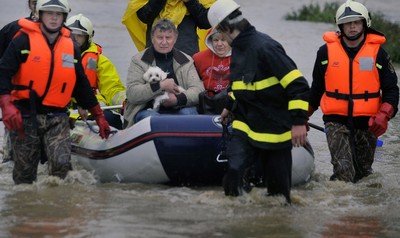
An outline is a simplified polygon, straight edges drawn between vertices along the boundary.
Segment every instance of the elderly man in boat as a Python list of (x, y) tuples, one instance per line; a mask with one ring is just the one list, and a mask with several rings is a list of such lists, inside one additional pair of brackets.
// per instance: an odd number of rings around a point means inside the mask
[[(204, 86), (198, 75), (191, 57), (178, 49), (174, 48), (178, 36), (178, 32), (175, 26), (170, 20), (165, 19), (161, 19), (152, 27), (151, 34), (152, 45), (139, 53), (133, 57), (128, 71), (127, 82), (127, 101), (124, 116), (126, 126), (129, 127), (140, 120), (149, 116), (157, 116), (165, 114), (192, 115), (197, 115), (198, 94), (204, 90)], [(157, 66), (169, 74), (167, 78), (159, 82), (151, 83), (147, 82), (143, 77), (144, 73), (152, 66)], [(168, 98), (163, 101), (159, 110), (152, 110), (152, 103), (156, 97), (165, 93), (168, 92)], [(184, 88), (183, 92), (179, 91), (179, 87)]]

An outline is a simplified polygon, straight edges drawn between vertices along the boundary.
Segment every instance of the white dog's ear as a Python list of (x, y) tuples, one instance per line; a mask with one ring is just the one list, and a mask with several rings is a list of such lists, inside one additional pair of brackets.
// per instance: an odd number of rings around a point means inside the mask
[(150, 74), (149, 76), (150, 72), (148, 69), (143, 75), (143, 79), (146, 81), (148, 81), (150, 76)]

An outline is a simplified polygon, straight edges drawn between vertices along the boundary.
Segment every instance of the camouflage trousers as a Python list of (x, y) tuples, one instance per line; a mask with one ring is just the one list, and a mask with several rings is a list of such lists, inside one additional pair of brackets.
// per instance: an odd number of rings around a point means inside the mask
[(331, 156), (331, 162), (333, 166), (333, 174), (330, 180), (334, 180), (336, 179), (348, 182), (356, 182), (360, 179), (372, 173), (372, 167), (376, 146), (377, 138), (370, 131), (366, 130), (355, 129), (354, 131), (353, 140), (350, 131), (348, 127), (339, 123), (329, 122), (325, 124), (327, 141)]
[(48, 115), (38, 114), (36, 117), (36, 122), (35, 124), (31, 118), (23, 118), (24, 136), (19, 136), (17, 132), (10, 132), (10, 136), (12, 148), (12, 156), (14, 160), (13, 179), (16, 184), (25, 183), (31, 183), (36, 180), (38, 164), (41, 158), (41, 148), (48, 158), (48, 170), (50, 175), (57, 176), (61, 178), (65, 178), (68, 172), (72, 167), (70, 162), (71, 154), (70, 129), (69, 124), (69, 118), (67, 114), (63, 113), (58, 114), (46, 114)]

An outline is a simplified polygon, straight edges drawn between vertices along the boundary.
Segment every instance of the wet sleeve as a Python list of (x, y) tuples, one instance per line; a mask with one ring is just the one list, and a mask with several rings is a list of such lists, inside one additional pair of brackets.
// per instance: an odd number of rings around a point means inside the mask
[(98, 61), (97, 71), (98, 77), (98, 88), (101, 95), (105, 98), (108, 105), (115, 105), (122, 104), (126, 97), (126, 92), (125, 87), (121, 81), (117, 70), (114, 64), (105, 56), (101, 54)]
[(397, 84), (398, 79), (394, 68), (392, 64), (390, 56), (387, 53), (382, 47), (378, 52), (377, 61), (377, 66), (379, 74), (380, 81), (382, 94), (382, 102), (386, 102), (392, 105), (395, 110), (395, 114), (398, 110), (399, 96), (399, 88)]
[(207, 29), (211, 28), (211, 26), (208, 20), (207, 13), (208, 15), (208, 9), (206, 8), (201, 4), (200, 4), (198, 0), (190, 0), (184, 4), (186, 5), (186, 6), (190, 14), (193, 18), (196, 23), (197, 27), (198, 27), (202, 29)]
[(308, 110), (308, 106), (309, 86), (307, 81), (292, 59), (286, 54), (282, 46), (278, 42), (270, 42), (260, 51), (262, 56), (262, 61), (267, 63), (266, 65), (272, 73), (279, 81), (280, 85), (284, 88), (286, 97), (288, 101), (288, 109), (291, 115), (293, 125), (303, 125), (307, 122), (308, 118), (307, 114)]
[(159, 14), (164, 7), (167, 1), (168, 0), (149, 0), (147, 4), (146, 4), (137, 11), (137, 16), (139, 19), (141, 21), (146, 24), (152, 24), (154, 20)]
[(327, 67), (328, 60), (327, 49), (326, 45), (324, 45), (318, 50), (313, 70), (313, 80), (311, 86), (310, 94), (309, 99), (310, 106), (315, 110), (317, 110), (320, 104), (320, 101), (324, 92), (325, 92), (325, 75)]
[(1, 58), (8, 46), (11, 41), (16, 33), (20, 28), (17, 22), (18, 21), (13, 21), (4, 26), (0, 31), (0, 58)]
[(4, 26), (0, 31), (0, 58), (1, 58), (9, 44), (9, 43), (7, 39), (7, 31), (8, 25)]
[(228, 96), (226, 97), (225, 104), (225, 108), (230, 111), (232, 111), (234, 109), (235, 103), (235, 97), (234, 95), (231, 87), (232, 83), (230, 83), (227, 89), (227, 94)]
[(22, 52), (28, 52), (22, 50), (28, 50), (30, 49), (28, 36), (26, 34), (22, 34), (17, 37), (10, 42), (3, 55), (0, 61), (0, 95), (9, 94), (12, 88), (12, 82), (11, 84), (12, 77), (16, 74), (19, 69), (21, 63), (26, 62), (28, 55)]

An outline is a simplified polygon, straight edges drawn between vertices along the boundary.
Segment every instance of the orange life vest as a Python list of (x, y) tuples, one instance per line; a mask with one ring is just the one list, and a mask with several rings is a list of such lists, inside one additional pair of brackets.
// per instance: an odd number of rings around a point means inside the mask
[(90, 85), (94, 90), (98, 90), (98, 80), (97, 67), (99, 56), (102, 52), (102, 47), (96, 44), (97, 48), (97, 52), (87, 52), (83, 53), (82, 58), (82, 64), (86, 75), (89, 81)]
[(49, 47), (47, 41), (40, 29), (40, 23), (33, 22), (25, 19), (20, 19), (18, 23), (22, 27), (21, 30), (29, 36), (30, 48), (26, 62), (22, 63), (16, 75), (13, 77), (12, 82), (15, 88), (11, 93), (13, 101), (30, 98), (30, 93), (35, 92), (38, 97), (42, 100), (42, 105), (65, 108), (71, 100), (71, 96), (76, 82), (76, 78), (74, 60), (74, 47), (72, 39), (70, 37), (70, 31), (63, 27), (52, 51)]
[(322, 97), (320, 105), (323, 113), (327, 115), (329, 114), (357, 116), (370, 116), (375, 114), (378, 110), (381, 102), (379, 73), (376, 64), (376, 59), (380, 45), (385, 42), (385, 37), (374, 34), (367, 34), (364, 45), (360, 49), (355, 58), (351, 61), (345, 51), (341, 44), (339, 36), (334, 32), (328, 32), (324, 34), (324, 39), (327, 43), (328, 51), (328, 63), (327, 70), (325, 74), (325, 86), (326, 90)]

